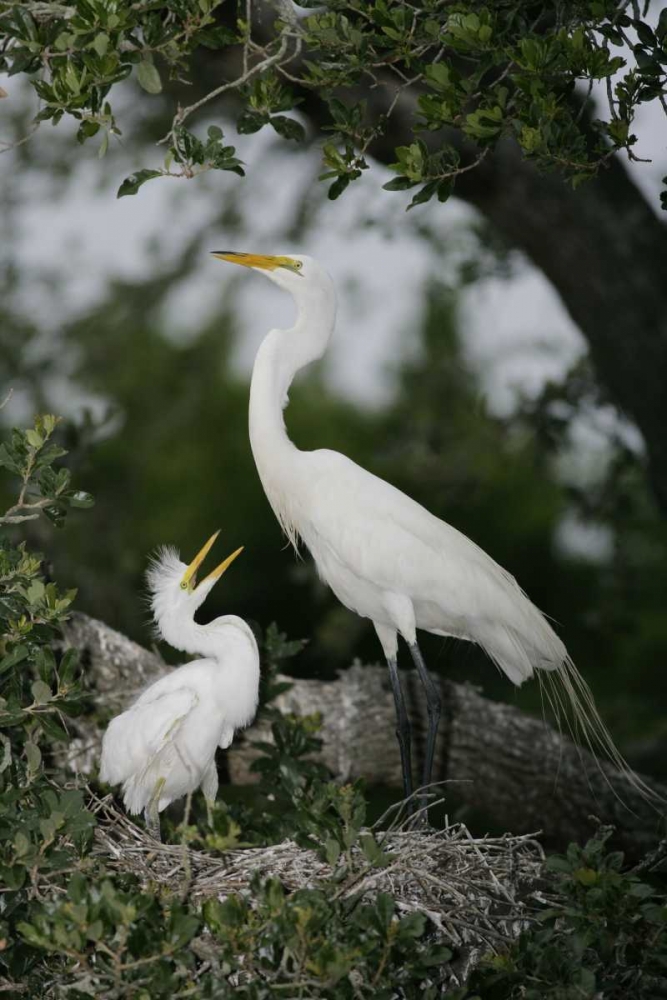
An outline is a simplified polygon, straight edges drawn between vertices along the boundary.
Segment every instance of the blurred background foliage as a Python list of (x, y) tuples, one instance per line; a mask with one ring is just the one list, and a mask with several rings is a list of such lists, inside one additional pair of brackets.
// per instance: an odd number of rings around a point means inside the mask
[[(184, 232), (166, 217), (161, 230), (173, 253), (153, 245), (150, 276), (111, 277), (93, 298), (68, 310), (60, 279), (68, 268), (82, 268), (80, 257), (69, 262), (67, 246), (48, 266), (27, 266), (19, 252), (22, 212), (57, 203), (73, 180), (67, 172), (73, 138), (65, 133), (16, 148), (12, 170), (0, 195), (7, 225), (0, 253), (0, 380), (17, 391), (0, 418), (8, 425), (48, 405), (71, 418), (65, 432), (72, 465), (96, 499), (96, 507), (59, 539), (32, 525), (34, 545), (47, 553), (63, 586), (78, 586), (77, 606), (144, 643), (153, 641), (142, 595), (147, 554), (159, 544), (174, 543), (189, 558), (218, 526), (227, 551), (244, 544), (245, 553), (206, 605), (205, 614), (236, 613), (264, 628), (274, 619), (288, 635), (310, 640), (294, 669), (307, 675), (331, 676), (357, 657), (372, 663), (381, 655), (372, 628), (342, 608), (316, 577), (309, 556), (299, 561), (286, 545), (262, 491), (247, 440), (248, 371), (236, 360), (246, 321), (231, 295), (217, 301), (204, 318), (179, 315), (180, 337), (167, 320), (175, 291), (192, 277), (216, 225), (243, 249), (272, 249), (289, 240), (294, 247), (317, 223), (320, 202), (306, 186), (260, 248), (248, 211), (249, 199), (225, 180), (201, 179), (211, 216)], [(589, 681), (612, 732), (633, 763), (663, 777), (667, 693), (661, 682), (667, 651), (667, 530), (649, 494), (640, 454), (613, 420), (604, 442), (604, 456), (590, 455), (596, 474), (579, 477), (562, 474), (572, 449), (571, 430), (578, 419), (613, 405), (601, 395), (585, 358), (561, 381), (547, 381), (542, 390), (501, 417), (488, 405), (480, 376), (465, 349), (466, 328), (460, 311), (463, 292), (483, 274), (507, 274), (509, 253), (482, 225), (470, 223), (475, 236), (458, 267), (442, 268), (443, 247), (426, 218), (403, 223), (432, 256), (415, 321), (399, 331), (410, 350), (390, 360), (393, 392), (372, 408), (335, 390), (324, 362), (295, 385), (287, 418), (289, 431), (299, 448), (335, 447), (400, 488), (469, 535), (515, 575), (534, 601), (555, 619), (573, 657)], [(424, 636), (426, 661), (454, 679), (473, 681), (494, 698), (514, 699), (532, 711), (541, 711), (536, 685), (516, 693), (472, 645)], [(307, 152), (287, 153), (268, 145), (264, 171), (312, 171)], [(566, 543), (566, 525), (593, 529), (605, 544), (590, 549)], [(127, 97), (149, 140), (163, 125), (149, 118), (136, 90)], [(112, 197), (105, 176), (109, 159), (95, 170), (100, 197)], [(97, 240), (115, 239), (119, 258), (126, 250), (120, 235), (98, 232)], [(17, 130), (29, 107), (15, 106)], [(54, 310), (32, 308), (37, 295)], [(377, 218), (378, 240), (388, 220)], [(126, 159), (142, 151), (123, 150)]]

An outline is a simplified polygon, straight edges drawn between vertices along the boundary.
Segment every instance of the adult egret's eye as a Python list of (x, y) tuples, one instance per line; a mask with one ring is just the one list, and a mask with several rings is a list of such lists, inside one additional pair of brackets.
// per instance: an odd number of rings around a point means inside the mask
[(301, 261), (296, 261), (295, 263), (295, 267), (298, 271), (299, 270), (301, 269), (303, 265)]
[(188, 584), (186, 581), (182, 581), (180, 585), (181, 589), (186, 590), (188, 589)]

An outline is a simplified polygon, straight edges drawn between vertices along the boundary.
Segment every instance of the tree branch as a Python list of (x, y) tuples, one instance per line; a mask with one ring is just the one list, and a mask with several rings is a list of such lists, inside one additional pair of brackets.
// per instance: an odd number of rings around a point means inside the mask
[[(434, 780), (452, 780), (455, 794), (468, 810), (483, 811), (500, 829), (521, 833), (541, 828), (551, 846), (562, 847), (572, 840), (585, 840), (597, 827), (591, 815), (617, 827), (616, 844), (635, 858), (657, 844), (659, 817), (619, 772), (594, 758), (536, 718), (529, 717), (510, 705), (488, 701), (474, 688), (434, 677), (441, 690), (444, 712), (436, 750)], [(401, 788), (401, 774), (392, 695), (386, 668), (355, 664), (334, 682), (284, 678), (293, 684), (275, 703), (283, 711), (301, 714), (322, 713), (322, 760), (339, 779), (346, 781), (361, 777), (369, 784)], [(106, 718), (122, 709), (140, 689), (166, 669), (161, 659), (97, 620), (76, 613), (66, 628), (66, 642), (83, 650), (84, 675), (98, 710)], [(256, 780), (249, 767), (257, 755), (250, 741), (270, 738), (268, 724), (260, 721), (226, 754), (231, 781), (241, 784)], [(416, 749), (415, 767), (419, 767), (425, 744), (427, 724), (426, 707), (416, 675), (412, 671), (403, 676)], [(71, 763), (87, 773), (96, 768), (101, 732), (92, 720), (76, 720), (79, 737), (71, 746)]]

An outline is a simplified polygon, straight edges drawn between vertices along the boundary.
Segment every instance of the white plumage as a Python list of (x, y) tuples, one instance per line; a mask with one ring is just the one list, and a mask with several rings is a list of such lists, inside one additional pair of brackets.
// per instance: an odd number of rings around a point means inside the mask
[(112, 720), (104, 735), (99, 779), (113, 785), (122, 785), (125, 806), (132, 815), (144, 811), (151, 831), (159, 836), (159, 812), (173, 801), (201, 787), (209, 806), (216, 798), (218, 782), (215, 758), (216, 747), (228, 748), (236, 730), (247, 726), (254, 718), (258, 704), (259, 658), (256, 641), (247, 623), (235, 616), (222, 616), (203, 626), (194, 622), (194, 614), (223, 572), (241, 550), (237, 550), (196, 587), (196, 571), (216, 538), (215, 534), (187, 567), (172, 548), (163, 549), (150, 566), (147, 576), (155, 624), (158, 634), (178, 650), (200, 654), (201, 658), (179, 667), (149, 686), (126, 711)]
[(477, 643), (514, 684), (519, 685), (539, 669), (552, 682), (547, 692), (557, 709), (564, 701), (573, 709), (575, 724), (589, 743), (596, 742), (623, 770), (627, 769), (597, 713), (587, 686), (570, 660), (563, 642), (510, 574), (461, 532), (439, 519), (409, 497), (340, 454), (327, 450), (301, 452), (289, 440), (282, 415), (292, 380), (299, 369), (324, 355), (335, 325), (336, 297), (331, 277), (316, 261), (303, 255), (270, 256), (218, 251), (213, 256), (257, 270), (292, 295), (298, 313), (291, 329), (269, 331), (259, 349), (253, 370), (250, 398), (249, 427), (252, 450), (265, 493), (283, 529), (295, 547), (300, 536), (311, 551), (319, 574), (345, 606), (373, 622), (387, 659), (397, 712), (397, 734), (401, 751), (406, 795), (411, 791), (410, 728), (396, 665), (398, 634), (407, 642), (426, 692), (429, 727), (422, 783), (429, 784), (440, 711), (439, 694), (424, 664), (417, 642), (417, 628), (439, 635), (451, 635)]

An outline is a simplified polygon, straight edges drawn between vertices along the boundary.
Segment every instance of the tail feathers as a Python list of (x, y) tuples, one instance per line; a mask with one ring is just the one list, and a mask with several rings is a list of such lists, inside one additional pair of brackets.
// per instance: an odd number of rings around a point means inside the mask
[[(495, 622), (477, 630), (477, 641), (496, 665), (518, 687), (537, 671), (537, 677), (546, 699), (554, 714), (559, 730), (563, 731), (563, 721), (575, 742), (589, 750), (596, 759), (605, 758), (619, 771), (625, 782), (643, 799), (661, 813), (667, 804), (664, 798), (650, 787), (633, 771), (616, 746), (598, 711), (590, 688), (575, 666), (562, 642), (537, 608), (530, 604), (531, 615), (528, 628), (521, 630)], [(620, 793), (609, 783), (615, 794), (622, 801)], [(600, 765), (600, 770), (608, 782), (607, 774)]]
[[(585, 746), (596, 759), (605, 758), (618, 770), (627, 784), (643, 799), (659, 812), (664, 812), (667, 802), (664, 797), (649, 786), (632, 769), (616, 746), (596, 707), (592, 691), (570, 658), (566, 656), (559, 670), (545, 675), (538, 674), (538, 679), (555, 716), (559, 731), (563, 728), (563, 719), (575, 743)], [(624, 806), (621, 794), (609, 781), (605, 772), (600, 768), (611, 789)]]
[(477, 630), (477, 640), (482, 647), (499, 669), (517, 686), (533, 676), (535, 669), (551, 671), (558, 671), (568, 656), (564, 645), (544, 618), (540, 615), (540, 628), (534, 630), (534, 634), (529, 636), (510, 626), (494, 623), (488, 627)]

